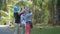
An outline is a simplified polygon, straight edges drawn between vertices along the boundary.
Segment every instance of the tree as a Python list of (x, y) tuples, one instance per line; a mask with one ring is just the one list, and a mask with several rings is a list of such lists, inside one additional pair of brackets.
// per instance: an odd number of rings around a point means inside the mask
[(32, 0), (33, 2), (33, 7), (35, 11), (34, 12), (34, 17), (35, 23), (45, 23), (46, 22), (47, 24), (48, 20), (49, 13), (48, 8), (48, 2), (50, 1), (46, 0), (48, 1), (44, 0)]
[(56, 24), (60, 25), (60, 0), (57, 0), (56, 8), (57, 20)]
[(57, 4), (58, 0), (50, 0), (49, 4), (49, 8), (50, 16), (48, 24), (49, 23), (50, 23), (54, 25), (56, 25), (58, 21), (58, 13), (57, 9), (58, 11), (57, 6), (58, 8)]

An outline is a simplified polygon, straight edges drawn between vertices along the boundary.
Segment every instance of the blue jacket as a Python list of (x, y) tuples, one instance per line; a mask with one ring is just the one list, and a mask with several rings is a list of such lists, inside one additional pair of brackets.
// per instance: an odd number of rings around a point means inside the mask
[(21, 22), (25, 22), (25, 24), (30, 23), (28, 24), (32, 23), (30, 22), (32, 19), (32, 12), (28, 13), (25, 15), (22, 14), (21, 17)]

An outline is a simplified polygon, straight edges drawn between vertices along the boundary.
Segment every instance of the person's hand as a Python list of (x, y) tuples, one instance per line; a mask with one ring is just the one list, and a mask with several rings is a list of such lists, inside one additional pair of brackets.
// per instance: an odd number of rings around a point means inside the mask
[(18, 15), (20, 15), (20, 12), (18, 12)]
[(23, 11), (20, 11), (19, 13), (18, 11), (18, 15), (23, 14)]

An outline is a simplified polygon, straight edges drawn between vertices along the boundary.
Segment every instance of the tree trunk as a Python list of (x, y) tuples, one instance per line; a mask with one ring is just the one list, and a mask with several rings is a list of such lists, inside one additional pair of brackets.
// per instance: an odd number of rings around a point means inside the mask
[(47, 23), (52, 24), (54, 21), (53, 22), (54, 18), (53, 20), (54, 12), (54, 5), (53, 0), (49, 2), (49, 7), (50, 15), (49, 22)]
[(58, 17), (58, 22), (56, 24), (60, 25), (60, 0), (57, 0), (57, 8), (56, 6), (57, 10), (58, 11), (56, 11), (58, 16), (57, 19)]

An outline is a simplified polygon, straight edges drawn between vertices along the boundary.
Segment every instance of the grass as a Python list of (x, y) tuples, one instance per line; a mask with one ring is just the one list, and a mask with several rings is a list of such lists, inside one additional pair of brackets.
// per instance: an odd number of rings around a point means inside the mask
[[(31, 32), (31, 34), (60, 34), (60, 27), (48, 27), (44, 28), (33, 28)], [(20, 29), (20, 31), (21, 31), (21, 30)]]
[(38, 28), (33, 28), (31, 34), (60, 34), (60, 28), (44, 28), (40, 29)]

